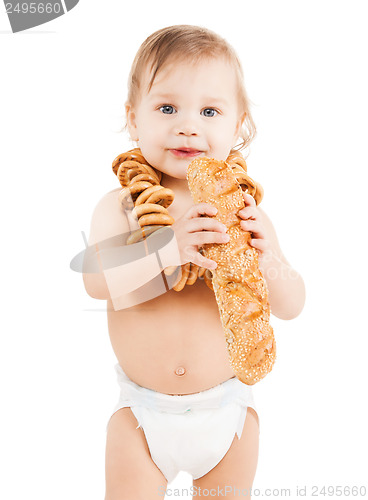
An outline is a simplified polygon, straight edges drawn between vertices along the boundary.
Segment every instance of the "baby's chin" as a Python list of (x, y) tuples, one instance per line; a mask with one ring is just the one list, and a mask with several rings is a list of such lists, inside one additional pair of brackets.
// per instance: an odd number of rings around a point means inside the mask
[(177, 170), (171, 169), (157, 169), (159, 170), (165, 175), (180, 180), (187, 180), (187, 168), (183, 171), (178, 172)]
[(171, 177), (182, 180), (186, 180), (187, 178), (187, 171), (190, 164), (194, 159), (194, 158), (190, 159), (187, 159), (179, 164), (172, 165), (168, 164), (164, 165), (158, 165), (155, 168), (164, 174)]

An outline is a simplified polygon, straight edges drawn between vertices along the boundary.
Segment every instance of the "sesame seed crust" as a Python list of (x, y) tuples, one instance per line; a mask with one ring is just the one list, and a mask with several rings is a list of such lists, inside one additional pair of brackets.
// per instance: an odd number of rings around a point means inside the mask
[[(228, 162), (202, 157), (198, 157), (192, 161), (188, 168), (187, 175), (188, 184), (194, 203), (206, 202), (218, 209), (214, 218), (227, 226), (230, 239), (228, 243), (203, 245), (204, 256), (217, 262), (217, 268), (212, 271), (212, 284), (220, 314), (229, 356), (229, 362), (237, 378), (247, 385), (253, 385), (262, 379), (271, 371), (276, 359), (276, 346), (273, 330), (269, 323), (270, 311), (267, 284), (259, 268), (258, 253), (250, 244), (251, 234), (240, 227), (240, 219), (237, 214), (245, 206), (241, 187), (235, 175), (234, 169)], [(247, 175), (248, 185), (253, 182)]]

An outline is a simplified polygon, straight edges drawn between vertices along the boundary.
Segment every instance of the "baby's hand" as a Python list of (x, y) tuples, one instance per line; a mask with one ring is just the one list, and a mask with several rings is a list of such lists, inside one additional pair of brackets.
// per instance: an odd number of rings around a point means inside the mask
[[(209, 269), (214, 269), (218, 266), (216, 262), (203, 256), (199, 253), (198, 248), (207, 243), (228, 243), (229, 237), (226, 233), (227, 229), (225, 225), (213, 218), (217, 212), (217, 209), (208, 203), (199, 203), (191, 207), (184, 216), (177, 220), (171, 227), (175, 234), (182, 264), (190, 262)], [(206, 214), (209, 217), (199, 217)]]
[(257, 251), (261, 260), (263, 259), (271, 253), (271, 245), (269, 240), (267, 239), (265, 230), (262, 221), (261, 215), (256, 205), (254, 198), (249, 193), (243, 193), (245, 208), (241, 209), (237, 214), (244, 220), (241, 220), (240, 225), (242, 229), (251, 233), (252, 238), (250, 242), (251, 246), (255, 248)]

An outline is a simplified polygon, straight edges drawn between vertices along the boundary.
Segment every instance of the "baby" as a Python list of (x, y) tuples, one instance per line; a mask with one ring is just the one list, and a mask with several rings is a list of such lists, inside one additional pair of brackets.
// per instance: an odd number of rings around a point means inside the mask
[[(129, 279), (114, 280), (121, 284), (121, 301), (111, 296), (114, 268), (108, 272), (83, 274), (86, 291), (93, 298), (107, 300), (109, 335), (118, 363), (115, 367), (120, 388), (120, 399), (107, 425), (106, 462), (106, 500), (130, 500), (163, 498), (166, 487), (181, 470), (193, 476), (193, 489), (198, 497), (204, 489), (220, 491), (229, 498), (235, 497), (235, 488), (250, 491), (255, 475), (258, 457), (259, 423), (251, 388), (238, 380), (231, 369), (224, 334), (214, 293), (201, 278), (179, 292), (171, 289), (143, 302), (143, 295), (127, 289)], [(148, 163), (162, 174), (160, 184), (176, 193), (168, 211), (175, 221), (172, 227), (178, 248), (175, 265), (191, 262), (213, 270), (217, 264), (199, 253), (202, 244), (228, 242), (226, 227), (214, 218), (215, 208), (205, 203), (193, 204), (186, 177), (188, 165), (195, 157), (202, 156), (224, 161), (238, 147), (247, 147), (255, 134), (239, 61), (232, 47), (223, 38), (203, 27), (177, 25), (156, 31), (142, 44), (134, 60), (129, 79), (129, 91), (126, 107), (127, 129)], [(250, 195), (244, 193), (245, 208), (238, 212), (242, 228), (252, 234), (252, 245), (258, 251), (260, 267), (267, 282), (271, 312), (280, 319), (294, 319), (304, 307), (305, 294), (303, 280), (283, 256), (271, 221)], [(128, 216), (118, 203), (119, 187), (104, 196), (97, 205), (92, 218), (89, 245), (129, 232)], [(147, 258), (130, 263), (131, 275), (147, 280), (138, 290), (148, 289), (153, 278)]]

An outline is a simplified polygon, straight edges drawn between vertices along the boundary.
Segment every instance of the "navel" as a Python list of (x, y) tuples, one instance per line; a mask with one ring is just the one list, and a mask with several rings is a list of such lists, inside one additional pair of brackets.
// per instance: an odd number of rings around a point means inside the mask
[(180, 376), (184, 375), (186, 371), (184, 367), (181, 366), (179, 367), (175, 370), (175, 374), (179, 376)]

